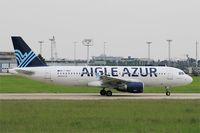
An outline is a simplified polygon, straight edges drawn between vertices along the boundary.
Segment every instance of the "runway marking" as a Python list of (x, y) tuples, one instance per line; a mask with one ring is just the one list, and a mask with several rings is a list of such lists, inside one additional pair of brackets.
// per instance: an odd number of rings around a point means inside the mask
[(110, 97), (106, 96), (100, 96), (99, 93), (0, 93), (0, 100), (114, 100), (133, 99), (200, 99), (200, 93), (172, 93), (171, 96), (166, 96), (165, 93), (142, 93), (138, 94), (124, 93), (114, 93), (113, 96)]

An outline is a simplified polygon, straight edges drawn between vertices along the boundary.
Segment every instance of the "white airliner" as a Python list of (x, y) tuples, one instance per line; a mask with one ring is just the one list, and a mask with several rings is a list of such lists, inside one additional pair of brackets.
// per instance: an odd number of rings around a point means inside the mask
[(23, 40), (21, 37), (14, 36), (16, 37), (11, 37), (15, 51), (18, 68), (10, 69), (10, 73), (22, 75), (35, 80), (52, 83), (59, 84), (67, 85), (86, 86), (97, 86), (101, 88), (100, 95), (112, 96), (112, 89), (116, 89), (116, 90), (124, 92), (137, 93), (142, 93), (144, 89), (144, 86), (163, 86), (166, 90), (166, 95), (169, 96), (170, 94), (170, 88), (176, 86), (180, 86), (192, 83), (192, 79), (189, 75), (185, 74), (182, 70), (175, 68), (171, 67), (151, 66), (48, 66), (38, 57), (35, 54)]

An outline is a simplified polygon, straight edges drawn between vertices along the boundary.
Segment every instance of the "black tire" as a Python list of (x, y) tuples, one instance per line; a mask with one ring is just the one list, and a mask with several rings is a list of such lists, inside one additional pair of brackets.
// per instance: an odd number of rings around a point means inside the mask
[(101, 90), (100, 93), (100, 95), (105, 96), (106, 95), (106, 91), (105, 90)]
[(112, 96), (112, 91), (107, 91), (106, 94), (108, 96)]
[(166, 93), (166, 96), (170, 96), (170, 92), (168, 90)]

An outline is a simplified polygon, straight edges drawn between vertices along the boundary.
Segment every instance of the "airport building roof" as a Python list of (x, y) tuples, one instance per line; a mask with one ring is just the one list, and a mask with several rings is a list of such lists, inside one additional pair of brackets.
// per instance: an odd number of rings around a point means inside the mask
[(0, 52), (0, 63), (9, 63), (7, 62), (12, 63), (16, 63), (16, 59), (15, 54), (14, 52)]

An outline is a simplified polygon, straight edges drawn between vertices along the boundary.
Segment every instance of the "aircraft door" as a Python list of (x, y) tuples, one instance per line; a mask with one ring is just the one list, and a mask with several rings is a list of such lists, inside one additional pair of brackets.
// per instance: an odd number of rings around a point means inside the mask
[(169, 80), (173, 80), (173, 74), (172, 73), (168, 73), (167, 76), (168, 81)]
[(47, 81), (52, 81), (51, 76), (51, 71), (45, 71), (44, 75), (44, 79)]

